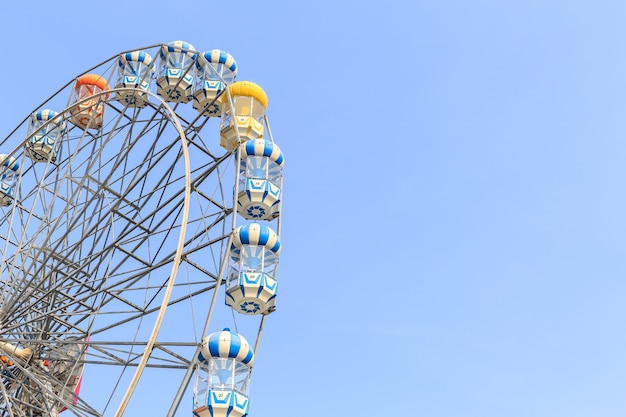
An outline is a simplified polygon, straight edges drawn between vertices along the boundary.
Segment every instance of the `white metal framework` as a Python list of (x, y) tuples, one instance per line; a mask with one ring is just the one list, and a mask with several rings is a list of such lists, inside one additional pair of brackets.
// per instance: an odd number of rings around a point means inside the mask
[[(102, 127), (78, 126), (68, 119), (66, 128), (51, 143), (55, 146), (54, 157), (33, 160), (24, 149), (38, 132), (26, 133), (26, 120), (0, 143), (0, 151), (20, 162), (20, 172), (10, 204), (0, 209), (0, 417), (97, 416), (120, 416), (135, 403), (132, 415), (138, 414), (146, 401), (166, 404), (159, 415), (174, 416), (189, 384), (202, 337), (206, 334), (216, 302), (216, 287), (222, 284), (235, 221), (233, 197), (237, 184), (234, 153), (220, 147), (218, 122), (192, 109), (192, 103), (168, 103), (152, 91), (140, 90), (140, 105), (119, 100), (141, 88), (115, 87), (118, 54), (88, 71), (100, 74), (112, 85), (110, 91), (96, 91), (92, 98), (103, 113)], [(56, 106), (59, 114), (67, 115), (87, 101), (70, 102), (72, 81), (35, 110)], [(160, 45), (142, 48), (157, 57)], [(186, 416), (192, 412), (187, 407), (179, 413)]]

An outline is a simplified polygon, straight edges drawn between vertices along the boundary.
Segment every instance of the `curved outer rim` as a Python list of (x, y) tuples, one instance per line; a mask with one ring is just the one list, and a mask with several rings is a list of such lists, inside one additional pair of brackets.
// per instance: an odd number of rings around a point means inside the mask
[(116, 88), (94, 94), (73, 104), (62, 111), (63, 114), (85, 102), (104, 96), (103, 102), (116, 101), (114, 93), (119, 92), (130, 92), (137, 91), (155, 98), (160, 105), (165, 109), (167, 116), (179, 135), (184, 162), (185, 180), (183, 204), (181, 215), (181, 226), (176, 249), (168, 282), (156, 320), (140, 361), (114, 416), (121, 417), (124, 413), (140, 379), (151, 355), (165, 315), (183, 253), (191, 195), (191, 173), (189, 151), (187, 144), (187, 139), (181, 123), (173, 109), (164, 99), (152, 92), (136, 88), (129, 88)]
[(189, 151), (187, 143), (187, 139), (181, 123), (176, 114), (167, 102), (153, 92), (134, 88), (118, 88), (97, 94), (100, 96), (121, 91), (140, 91), (156, 99), (168, 114), (168, 118), (172, 123), (179, 135), (184, 162), (185, 178), (184, 195), (181, 222), (181, 227), (176, 250), (167, 286), (151, 335), (145, 348), (144, 352), (126, 392), (114, 416), (118, 417), (122, 416), (132, 396), (142, 374), (150, 357), (160, 330), (164, 315), (167, 308), (181, 261), (185, 240), (191, 195), (191, 175)]

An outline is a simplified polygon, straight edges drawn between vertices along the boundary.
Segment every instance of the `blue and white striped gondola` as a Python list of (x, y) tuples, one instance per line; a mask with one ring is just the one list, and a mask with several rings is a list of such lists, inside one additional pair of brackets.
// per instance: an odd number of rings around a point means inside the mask
[(244, 337), (226, 328), (222, 332), (212, 333), (203, 339), (198, 357), (199, 366), (198, 378), (194, 392), (194, 417), (242, 417), (247, 415), (249, 407), (248, 395), (250, 371), (255, 359), (253, 350)]
[(189, 43), (182, 41), (175, 41), (161, 46), (159, 56), (160, 57), (157, 84), (157, 94), (163, 97), (165, 101), (183, 103), (189, 102), (193, 97), (193, 93), (194, 75), (191, 69), (197, 57), (197, 53), (194, 47)]
[(253, 223), (238, 227), (234, 232), (230, 252), (230, 265), (226, 288), (226, 303), (239, 313), (247, 315), (266, 314), (274, 312), (278, 283), (276, 279), (276, 274), (281, 246), (279, 238), (273, 230), (264, 224)]
[(52, 110), (44, 109), (31, 114), (30, 121), (27, 134), (30, 138), (25, 144), (25, 154), (35, 162), (56, 161), (60, 140), (66, 129), (66, 125), (62, 115)]
[(154, 61), (150, 54), (143, 51), (132, 51), (120, 55), (118, 59), (118, 76), (115, 88), (129, 88), (133, 91), (120, 91), (116, 92), (116, 99), (126, 106), (144, 108), (147, 104), (147, 93), (150, 89), (150, 85), (154, 72)]
[(216, 99), (226, 86), (231, 84), (235, 80), (238, 70), (237, 64), (234, 58), (228, 53), (218, 49), (214, 49), (199, 55), (196, 64), (196, 79), (194, 88), (193, 107), (205, 116), (219, 117), (221, 113), (221, 108), (220, 101)]
[(17, 182), (20, 171), (20, 165), (16, 158), (4, 154), (0, 154), (0, 205), (4, 206), (8, 206), (14, 201)]
[(282, 169), (284, 165), (284, 157), (279, 147), (274, 143), (265, 139), (258, 139), (248, 141), (240, 146), (240, 180), (237, 204), (238, 213), (244, 218), (252, 220), (271, 220), (277, 218), (280, 212)]

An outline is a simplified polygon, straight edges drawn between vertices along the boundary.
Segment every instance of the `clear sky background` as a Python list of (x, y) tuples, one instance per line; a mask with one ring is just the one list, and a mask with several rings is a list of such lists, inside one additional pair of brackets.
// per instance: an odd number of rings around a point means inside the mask
[[(388, 416), (471, 417), (626, 416), (626, 48), (625, 1), (528, 0), (282, 1), (175, 1), (125, 2), (114, 0), (95, 5), (82, 1), (4, 3), (0, 31), (5, 50), (0, 68), (3, 100), (0, 135), (5, 136), (37, 106), (75, 76), (118, 52), (176, 40), (188, 41), (201, 51), (216, 48), (230, 51), (240, 66), (240, 78), (259, 83), (269, 95), (268, 113), (274, 138), (285, 154), (283, 223), (278, 310), (268, 318), (252, 381), (250, 417)], [(166, 412), (146, 406), (146, 415), (159, 416)], [(191, 416), (183, 404), (178, 415)]]

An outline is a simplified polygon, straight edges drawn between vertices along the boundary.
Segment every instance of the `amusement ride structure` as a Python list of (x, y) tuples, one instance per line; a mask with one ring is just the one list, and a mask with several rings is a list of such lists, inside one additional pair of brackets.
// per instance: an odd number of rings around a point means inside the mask
[[(272, 136), (266, 112), (268, 97), (262, 88), (253, 82), (235, 80), (239, 69), (232, 55), (219, 49), (200, 52), (186, 42), (178, 41), (122, 52), (77, 76), (37, 108), (0, 143), (0, 259), (0, 417), (112, 416), (135, 415), (155, 403), (166, 404), (159, 416), (240, 417), (248, 415), (251, 370), (257, 357), (265, 319), (276, 307), (278, 262), (281, 249), (280, 241), (283, 155)], [(220, 323), (212, 330), (215, 311), (227, 310), (235, 323), (234, 331)], [(245, 321), (252, 334), (239, 334), (237, 322)]]

